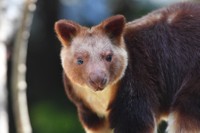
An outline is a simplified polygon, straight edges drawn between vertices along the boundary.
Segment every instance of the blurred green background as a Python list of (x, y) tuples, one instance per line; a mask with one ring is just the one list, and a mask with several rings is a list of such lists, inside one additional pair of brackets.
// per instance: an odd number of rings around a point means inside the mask
[[(178, 1), (174, 0), (38, 0), (37, 4), (37, 8), (35, 12), (28, 46), (27, 69), (28, 97), (30, 118), (33, 129), (33, 133), (82, 133), (84, 132), (80, 124), (77, 116), (77, 112), (75, 107), (67, 98), (65, 94), (62, 82), (62, 71), (59, 53), (61, 46), (58, 40), (55, 35), (54, 28), (54, 23), (59, 19), (63, 18), (72, 20), (77, 22), (82, 25), (89, 26), (95, 25), (103, 20), (108, 17), (117, 14), (123, 14), (127, 19), (128, 22), (143, 15), (155, 9)], [(10, 129), (11, 133), (15, 133), (15, 129), (12, 116), (10, 118)], [(164, 123), (164, 127), (166, 126)]]

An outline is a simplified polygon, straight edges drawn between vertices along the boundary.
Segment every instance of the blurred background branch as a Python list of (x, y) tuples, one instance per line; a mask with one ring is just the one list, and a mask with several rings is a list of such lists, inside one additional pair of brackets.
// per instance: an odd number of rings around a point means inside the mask
[(26, 96), (26, 84), (25, 80), (26, 60), (27, 42), (29, 35), (30, 26), (32, 19), (32, 13), (35, 9), (35, 0), (1, 0), (0, 3), (0, 133), (9, 133), (8, 109), (7, 111), (8, 105), (8, 101), (6, 81), (7, 77), (7, 70), (8, 64), (7, 66), (8, 53), (7, 46), (11, 43), (17, 33), (14, 45), (13, 63), (12, 76), (12, 87), (13, 105), (15, 117), (15, 121), (18, 133), (31, 133), (31, 129), (28, 112)]
[(7, 53), (6, 52), (6, 47), (4, 43), (0, 42), (0, 133), (8, 133), (8, 122), (7, 105), (7, 96), (6, 79), (7, 64), (6, 57)]
[(33, 11), (35, 11), (36, 6), (35, 4), (36, 0), (28, 0), (24, 1), (22, 13), (22, 17), (20, 21), (20, 26), (15, 40), (13, 53), (12, 66), (12, 95), (13, 105), (14, 115), (17, 131), (17, 133), (30, 133), (33, 131), (32, 130), (29, 118), (28, 108), (26, 90), (27, 85), (26, 84), (26, 62), (27, 48), (28, 40), (30, 33), (30, 26), (32, 22), (33, 15)]
[(13, 36), (17, 29), (17, 22), (20, 18), (20, 9), (18, 9), (19, 5), (12, 1), (8, 0), (1, 0), (0, 3), (0, 119), (0, 132), (3, 133), (8, 133), (9, 131), (8, 111), (7, 109), (8, 107), (7, 102), (8, 104), (7, 91), (7, 85), (6, 87), (7, 80), (6, 82), (7, 76), (7, 47), (6, 49), (7, 46), (10, 42), (13, 37)]

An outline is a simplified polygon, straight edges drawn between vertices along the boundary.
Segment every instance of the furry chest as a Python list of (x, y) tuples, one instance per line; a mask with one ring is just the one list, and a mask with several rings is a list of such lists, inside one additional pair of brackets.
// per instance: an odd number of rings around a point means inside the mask
[(80, 96), (81, 98), (90, 109), (92, 109), (92, 111), (96, 112), (99, 117), (102, 117), (107, 116), (109, 111), (107, 110), (112, 96), (111, 93), (112, 95), (112, 88), (108, 87), (101, 91), (94, 91), (90, 88), (85, 88), (75, 87), (75, 90), (76, 94)]

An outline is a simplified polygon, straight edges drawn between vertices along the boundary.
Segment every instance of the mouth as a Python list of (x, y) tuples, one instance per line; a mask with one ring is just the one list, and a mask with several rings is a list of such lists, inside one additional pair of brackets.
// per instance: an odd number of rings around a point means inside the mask
[(104, 77), (100, 77), (93, 75), (95, 76), (92, 75), (88, 80), (88, 87), (95, 91), (100, 91), (104, 90), (104, 89), (108, 84), (109, 81), (107, 77), (103, 76)]
[(104, 90), (104, 87), (93, 87), (93, 90), (96, 91), (100, 91)]
[(89, 82), (89, 87), (95, 91), (102, 91), (105, 87), (107, 85), (100, 85), (92, 83), (92, 81)]

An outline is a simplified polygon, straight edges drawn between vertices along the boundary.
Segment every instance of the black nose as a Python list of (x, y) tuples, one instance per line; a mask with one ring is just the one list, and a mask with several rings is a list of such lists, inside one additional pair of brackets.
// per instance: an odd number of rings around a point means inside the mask
[(95, 73), (91, 73), (89, 76), (89, 82), (92, 87), (96, 90), (103, 90), (107, 82), (106, 74), (102, 72), (93, 72)]

